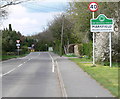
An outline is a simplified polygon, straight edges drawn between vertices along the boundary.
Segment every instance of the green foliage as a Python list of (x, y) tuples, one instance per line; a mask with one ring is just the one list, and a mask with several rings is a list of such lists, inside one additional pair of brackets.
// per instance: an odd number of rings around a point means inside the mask
[(22, 46), (21, 48), (22, 50), (20, 54), (26, 54), (28, 51), (28, 47), (26, 46)]
[(75, 54), (71, 53), (63, 56), (70, 57), (77, 57)]
[(1, 31), (2, 37), (2, 54), (5, 55), (17, 55), (17, 54), (16, 40), (20, 39), (18, 40), (20, 40), (20, 45), (21, 43), (20, 47), (21, 51), (20, 49), (20, 54), (26, 54), (24, 53), (28, 52), (28, 45), (32, 44), (33, 43), (33, 39), (29, 39), (23, 36), (22, 36), (20, 32), (16, 32), (15, 30), (12, 30), (12, 27), (10, 23), (9, 25), (9, 29), (7, 29), (7, 28)]
[(2, 60), (7, 60), (13, 58), (17, 58), (26, 56), (26, 55), (30, 53), (28, 52), (24, 54), (17, 56), (19, 55), (2, 55), (2, 57), (0, 57)]
[(88, 43), (79, 44), (78, 47), (80, 55), (86, 55), (90, 58), (92, 55), (92, 42), (88, 42)]
[[(112, 67), (120, 67), (120, 63), (118, 62), (112, 62)], [(100, 62), (98, 63), (104, 66), (110, 66), (110, 62)]]
[(35, 46), (35, 50), (38, 51), (48, 51), (48, 47), (51, 46), (51, 42), (41, 41), (40, 41), (36, 43)]
[(60, 55), (60, 40), (55, 40), (54, 43), (54, 47), (53, 45), (54, 49), (54, 52)]
[(88, 42), (90, 43), (83, 43), (83, 54), (88, 56), (89, 57), (93, 56), (92, 55), (92, 42)]
[(5, 30), (3, 30), (2, 33), (2, 50), (6, 52), (11, 52), (16, 50), (16, 40), (20, 38), (16, 31), (12, 31), (7, 29)]
[(79, 44), (78, 47), (78, 48), (80, 55), (84, 55), (83, 48), (83, 44)]
[[(68, 13), (70, 18), (71, 18), (71, 20), (74, 24), (73, 28), (73, 32), (77, 39), (75, 43), (82, 43), (83, 48), (82, 49), (79, 45), (80, 49), (79, 50), (80, 52), (80, 54), (87, 55), (90, 57), (92, 53), (91, 45), (90, 45), (86, 43), (92, 41), (92, 33), (90, 31), (90, 19), (92, 19), (92, 13), (93, 12), (89, 11), (88, 6), (90, 2), (74, 2), (74, 1), (69, 3), (69, 8), (68, 6), (67, 13)], [(119, 24), (120, 20), (119, 22), (119, 10), (120, 8), (118, 2), (98, 2), (99, 7), (98, 11), (95, 12), (95, 18), (100, 14), (105, 14), (108, 18), (112, 18), (114, 19), (116, 23), (114, 24)], [(120, 48), (119, 46), (120, 44), (118, 44), (119, 40), (119, 39), (117, 41), (117, 37), (119, 38), (119, 35), (117, 35), (113, 40), (113, 36), (112, 38), (113, 42), (112, 40), (112, 47), (116, 54), (116, 55), (114, 54), (112, 58), (114, 62), (119, 62), (120, 60), (119, 56), (120, 56), (118, 52), (119, 52)], [(117, 25), (114, 27), (118, 27)], [(115, 32), (114, 34), (116, 34)], [(114, 45), (113, 43), (114, 41)]]
[(89, 25), (91, 17), (91, 13), (88, 9), (88, 4), (90, 3), (86, 2), (73, 2), (69, 3), (70, 5), (70, 7), (69, 7), (67, 12), (70, 13), (71, 21), (72, 19), (74, 23), (74, 27), (73, 30), (76, 35), (79, 39), (79, 42), (86, 42), (87, 40), (91, 40), (92, 38), (91, 39), (90, 27), (90, 23)]

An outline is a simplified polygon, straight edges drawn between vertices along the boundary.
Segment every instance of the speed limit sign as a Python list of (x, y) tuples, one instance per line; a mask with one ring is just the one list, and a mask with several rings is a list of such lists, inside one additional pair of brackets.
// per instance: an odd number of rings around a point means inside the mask
[(93, 12), (97, 11), (98, 9), (98, 4), (95, 2), (91, 2), (89, 5), (89, 10)]

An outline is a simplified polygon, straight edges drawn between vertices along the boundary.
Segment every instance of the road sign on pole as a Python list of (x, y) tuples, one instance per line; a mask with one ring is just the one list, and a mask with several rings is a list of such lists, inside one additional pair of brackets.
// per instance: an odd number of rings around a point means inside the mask
[(91, 32), (93, 32), (93, 65), (94, 63), (94, 32), (109, 32), (109, 42), (110, 56), (109, 54), (110, 58), (110, 67), (112, 67), (112, 54), (111, 41), (111, 32), (114, 32), (114, 23), (113, 19), (109, 18), (107, 18), (104, 14), (100, 14), (95, 20), (94, 18), (94, 14), (93, 12), (93, 17), (90, 21), (90, 26), (91, 30), (90, 28)]
[[(95, 41), (95, 33), (93, 31), (93, 65), (95, 65), (95, 43), (94, 45)], [(94, 19), (94, 12), (92, 12), (92, 19)]]
[(19, 45), (21, 44), (16, 44), (17, 47), (21, 46)]
[(113, 32), (114, 31), (114, 27), (113, 20), (114, 19), (108, 18), (103, 14), (100, 14), (96, 19), (92, 19), (90, 20), (91, 28), (91, 32)]
[(110, 59), (110, 67), (112, 67), (112, 54), (111, 41), (111, 35), (112, 33), (110, 31), (109, 36), (109, 43), (110, 55), (109, 53)]
[(95, 12), (98, 10), (98, 4), (96, 2), (92, 2), (88, 5), (90, 6), (88, 7), (90, 11)]
[(17, 44), (16, 44), (18, 51), (17, 49), (18, 53), (18, 57), (19, 56), (19, 52), (20, 44), (19, 45), (20, 41), (21, 40), (16, 40)]
[(20, 43), (20, 40), (16, 40), (17, 43)]
[[(94, 19), (94, 11), (95, 13), (98, 9), (98, 4), (95, 2), (91, 2), (88, 7), (89, 9), (92, 13), (92, 19)], [(93, 31), (93, 65), (95, 65), (95, 48), (94, 44), (95, 40), (95, 33)]]

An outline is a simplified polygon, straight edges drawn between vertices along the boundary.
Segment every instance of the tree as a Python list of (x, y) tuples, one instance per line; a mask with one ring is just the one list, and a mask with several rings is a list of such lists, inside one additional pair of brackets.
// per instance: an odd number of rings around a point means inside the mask
[[(49, 24), (49, 28), (48, 29), (50, 30), (48, 31), (52, 33), (55, 40), (54, 41), (54, 45), (55, 43), (54, 47), (57, 52), (60, 52), (61, 39), (62, 31), (62, 26), (63, 28), (63, 33), (62, 40), (63, 40), (62, 43), (63, 41), (62, 48), (64, 48), (63, 52), (66, 52), (69, 44), (73, 44), (75, 41), (76, 40), (74, 34), (73, 35), (73, 30), (74, 22), (73, 24), (68, 15), (64, 15), (64, 18), (63, 15), (61, 15), (56, 17), (55, 17), (53, 21)], [(63, 23), (64, 20), (64, 25)]]
[(91, 35), (89, 27), (90, 27), (89, 21), (91, 18), (91, 13), (88, 9), (88, 4), (90, 3), (86, 2), (71, 2), (70, 4), (69, 2), (69, 7), (67, 11), (67, 12), (70, 16), (75, 25), (74, 24), (74, 29), (73, 30), (74, 34), (78, 37), (78, 41), (81, 42), (85, 43), (83, 42), (90, 42), (88, 41), (92, 39), (92, 35)]
[(9, 26), (9, 31), (12, 31), (12, 27), (10, 23)]
[[(75, 25), (74, 26), (74, 33), (77, 37), (80, 42), (85, 43), (90, 42), (92, 39), (92, 33), (90, 31), (90, 20), (92, 17), (92, 13), (88, 10), (88, 6), (89, 2), (71, 2), (70, 4), (69, 2), (69, 7), (67, 11)], [(115, 31), (116, 32), (112, 33), (112, 48), (113, 60), (116, 61), (118, 60), (119, 52), (118, 54), (120, 46), (118, 42), (119, 42), (119, 38), (118, 40), (119, 36), (120, 38), (118, 25), (119, 23), (119, 8), (120, 10), (119, 3), (117, 2), (98, 2), (99, 6), (99, 10), (96, 12), (95, 13), (95, 18), (100, 14), (104, 14), (109, 18), (113, 18), (115, 22)], [(104, 33), (97, 33), (95, 34), (96, 42), (96, 48), (97, 60), (95, 61), (107, 61), (109, 58), (109, 45), (108, 38), (105, 37), (108, 37), (107, 32), (106, 34)]]
[(15, 30), (12, 30), (12, 26), (13, 25), (9, 24), (9, 28), (7, 30), (7, 28), (3, 30), (2, 31), (2, 47), (3, 55), (5, 53), (6, 54), (8, 52), (16, 52), (16, 48), (17, 50), (16, 45), (16, 40), (20, 39), (18, 40), (20, 40), (21, 48), (27, 45), (24, 44), (26, 44), (25, 41), (25, 37), (23, 35), (22, 36), (20, 32), (16, 32)]
[(19, 4), (27, 1), (31, 1), (29, 0), (1, 0), (0, 6), (0, 10), (2, 8), (8, 7), (7, 6)]
[(29, 0), (1, 0), (0, 3), (1, 1), (0, 6), (0, 23), (1, 25), (1, 20), (5, 18), (6, 18), (6, 17), (8, 14), (8, 12), (6, 8), (7, 7), (11, 5), (16, 5), (24, 2), (31, 1)]

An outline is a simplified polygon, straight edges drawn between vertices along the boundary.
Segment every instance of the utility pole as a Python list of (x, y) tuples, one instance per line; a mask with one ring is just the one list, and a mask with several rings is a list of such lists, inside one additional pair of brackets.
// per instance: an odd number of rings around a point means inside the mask
[(61, 35), (61, 41), (60, 52), (60, 56), (62, 56), (62, 50), (63, 42), (63, 38), (64, 26), (64, 14), (62, 17), (62, 22)]

